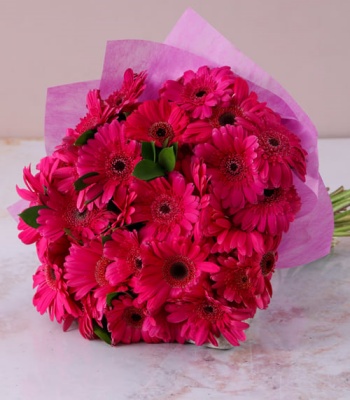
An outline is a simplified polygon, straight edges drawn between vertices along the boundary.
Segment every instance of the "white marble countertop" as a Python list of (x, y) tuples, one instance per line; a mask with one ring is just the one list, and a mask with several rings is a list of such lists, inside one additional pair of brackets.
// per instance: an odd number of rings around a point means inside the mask
[[(330, 256), (303, 267), (287, 270), (278, 270), (273, 277), (274, 295), (269, 309), (258, 313), (247, 333), (247, 341), (238, 348), (226, 351), (201, 348), (191, 345), (161, 344), (157, 345), (137, 344), (126, 346), (110, 347), (102, 342), (84, 340), (75, 329), (63, 334), (61, 326), (38, 314), (32, 305), (32, 276), (38, 264), (33, 246), (24, 246), (17, 238), (16, 225), (5, 209), (16, 200), (15, 183), (21, 183), (22, 168), (31, 162), (35, 164), (44, 155), (43, 142), (8, 139), (0, 141), (0, 355), (0, 399), (39, 400), (81, 400), (117, 399), (150, 400), (254, 399), (303, 400), (313, 399), (342, 400), (350, 399), (350, 240), (343, 239)], [(333, 189), (342, 184), (350, 188), (350, 140), (320, 140), (320, 154), (321, 170), (325, 183)]]

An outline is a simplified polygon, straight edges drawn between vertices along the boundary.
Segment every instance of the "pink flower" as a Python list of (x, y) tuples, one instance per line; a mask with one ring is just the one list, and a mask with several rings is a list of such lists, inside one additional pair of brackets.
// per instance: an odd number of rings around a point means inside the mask
[(143, 324), (145, 319), (144, 308), (140, 306), (137, 299), (133, 299), (129, 296), (124, 295), (115, 300), (112, 301), (112, 308), (105, 313), (107, 320), (107, 329), (111, 332), (112, 344), (115, 345), (119, 343), (123, 343), (127, 344), (139, 342), (143, 337)]
[(33, 277), (33, 288), (37, 287), (37, 290), (34, 296), (33, 301), (34, 306), (35, 306), (40, 314), (42, 314), (48, 311), (51, 320), (56, 319), (60, 324), (67, 313), (75, 317), (79, 316), (79, 309), (69, 294), (66, 281), (63, 278), (63, 268), (58, 265), (50, 263), (48, 259), (46, 262), (40, 265), (36, 273)]
[(112, 234), (111, 238), (112, 240), (107, 241), (104, 248), (104, 253), (105, 257), (111, 260), (106, 276), (109, 281), (112, 285), (117, 285), (134, 276), (139, 277), (141, 269), (143, 265), (142, 254), (144, 250), (144, 245), (141, 249), (137, 231), (130, 232), (130, 231), (118, 229)]
[(179, 105), (185, 110), (189, 112), (192, 118), (196, 118), (203, 119), (211, 116), (213, 107), (220, 102), (224, 102), (228, 100), (232, 91), (231, 86), (234, 81), (235, 77), (229, 67), (211, 68), (204, 66), (199, 68), (197, 72), (189, 70), (177, 81), (170, 80), (166, 82), (161, 90), (161, 96)]
[(271, 249), (278, 247), (270, 244), (274, 241), (268, 240), (266, 244), (266, 252), (262, 254), (255, 253), (251, 258), (243, 257), (240, 258), (240, 262), (247, 265), (251, 265), (250, 276), (254, 277), (254, 281), (256, 282), (255, 288), (255, 292), (254, 292), (256, 304), (260, 309), (265, 309), (269, 304), (273, 293), (272, 289), (271, 280), (273, 274), (275, 270), (276, 263), (278, 259), (278, 255), (277, 252)]
[(181, 234), (185, 236), (191, 233), (193, 228), (193, 224), (197, 221), (199, 213), (198, 208), (198, 197), (192, 195), (194, 188), (194, 184), (186, 184), (184, 177), (178, 172), (169, 173), (168, 180), (162, 177), (148, 182), (138, 181), (134, 184), (134, 189), (138, 196), (134, 203), (135, 211), (132, 217), (133, 223), (142, 222), (146, 222), (146, 226), (141, 230), (145, 236), (151, 236), (155, 235), (160, 240), (164, 239), (170, 232), (179, 235)]
[(70, 253), (66, 258), (65, 266), (66, 272), (64, 277), (67, 281), (68, 285), (72, 290), (75, 295), (76, 300), (80, 300), (88, 294), (92, 292), (97, 300), (96, 309), (101, 316), (106, 306), (106, 298), (107, 294), (114, 292), (116, 287), (111, 285), (106, 276), (106, 273), (112, 261), (103, 256), (103, 250), (102, 243), (97, 240), (92, 240), (87, 245), (83, 246), (72, 244), (70, 249)]
[(91, 210), (78, 211), (76, 204), (75, 192), (64, 195), (52, 189), (48, 192), (46, 202), (47, 208), (39, 209), (39, 215), (37, 219), (39, 226), (38, 230), (43, 236), (52, 240), (56, 240), (63, 235), (67, 234), (75, 240), (79, 240), (82, 238), (87, 238), (91, 239), (100, 234), (106, 229), (110, 221), (114, 217), (113, 213), (106, 210), (100, 210), (95, 208)]
[(81, 134), (88, 130), (92, 130), (103, 124), (107, 122), (109, 117), (113, 114), (113, 109), (110, 107), (101, 99), (99, 90), (91, 90), (88, 94), (86, 100), (88, 112), (85, 117), (81, 118), (81, 120), (74, 130), (80, 134)]
[(293, 183), (293, 179), (292, 170), (296, 173), (301, 180), (305, 182), (306, 168), (306, 152), (301, 146), (299, 138), (280, 124), (270, 124), (262, 125), (261, 131), (257, 134), (259, 146), (258, 156), (259, 173), (263, 180), (268, 180), (269, 185), (273, 187), (290, 187)]
[(196, 284), (202, 273), (213, 273), (218, 271), (219, 267), (215, 264), (206, 260), (209, 254), (210, 246), (192, 242), (189, 238), (185, 240), (180, 240), (174, 235), (170, 235), (167, 240), (162, 242), (152, 241), (148, 250), (144, 254), (143, 267), (141, 271), (139, 280), (135, 284), (135, 292), (139, 294), (139, 302), (147, 301), (147, 309), (152, 312), (155, 312), (161, 308), (164, 303), (188, 290)]
[(240, 341), (245, 341), (245, 335), (243, 330), (249, 328), (248, 324), (242, 321), (250, 316), (247, 311), (233, 308), (226, 305), (222, 302), (213, 298), (206, 291), (201, 288), (198, 288), (190, 293), (186, 293), (181, 302), (167, 305), (166, 309), (170, 314), (167, 321), (174, 323), (183, 323), (181, 334), (188, 340), (193, 340), (198, 347), (208, 342), (218, 347), (217, 339), (222, 335), (234, 346), (238, 346)]
[(216, 241), (211, 250), (212, 253), (222, 252), (229, 253), (236, 248), (239, 254), (244, 255), (251, 256), (254, 251), (260, 253), (264, 253), (264, 236), (259, 232), (254, 230), (254, 231), (247, 232), (237, 228), (237, 225), (233, 223), (232, 218), (227, 216), (220, 207), (220, 203), (213, 196), (211, 197), (212, 205), (203, 210), (203, 232), (206, 237), (214, 237)]
[(156, 338), (166, 343), (176, 342), (182, 344), (185, 342), (185, 338), (180, 334), (181, 324), (177, 324), (168, 322), (167, 319), (168, 314), (163, 307), (161, 310), (156, 313), (151, 313), (148, 311), (145, 312), (145, 318), (143, 328), (148, 334), (152, 338)]
[(140, 159), (140, 146), (134, 141), (126, 140), (124, 133), (124, 127), (117, 121), (113, 121), (110, 125), (106, 124), (98, 130), (95, 136), (80, 148), (77, 167), (80, 177), (90, 173), (97, 173), (97, 175), (89, 179), (90, 186), (85, 189), (85, 203), (93, 202), (100, 208), (107, 203), (113, 196), (116, 189), (119, 185), (128, 185), (132, 180), (132, 173), (136, 164)]
[(145, 71), (138, 73), (134, 73), (132, 69), (128, 68), (125, 72), (123, 82), (120, 90), (117, 90), (110, 95), (106, 101), (107, 104), (113, 109), (115, 114), (119, 114), (123, 112), (131, 112), (138, 98), (142, 93), (145, 88), (145, 80), (147, 75)]
[(217, 290), (218, 294), (230, 302), (234, 302), (238, 304), (243, 303), (248, 308), (255, 308), (257, 304), (255, 297), (257, 282), (257, 277), (252, 271), (257, 268), (258, 264), (251, 261), (249, 262), (241, 262), (231, 257), (228, 258), (220, 256), (217, 260), (221, 267), (219, 272), (210, 277), (216, 282), (212, 287)]
[(213, 107), (211, 116), (203, 120), (198, 120), (189, 124), (183, 136), (183, 140), (188, 143), (204, 143), (210, 140), (214, 128), (218, 129), (223, 126), (229, 125), (240, 126), (249, 131), (255, 131), (257, 126), (261, 124), (261, 121), (265, 121), (280, 122), (280, 117), (271, 110), (263, 103), (258, 103), (257, 96), (254, 92), (249, 93), (249, 88), (247, 82), (240, 77), (236, 77), (232, 88), (233, 92), (229, 99), (224, 105), (221, 103)]
[(289, 187), (291, 188), (273, 188), (264, 190), (264, 195), (259, 197), (259, 203), (247, 205), (247, 207), (239, 211), (233, 216), (233, 220), (236, 225), (241, 227), (244, 231), (251, 231), (255, 229), (262, 233), (267, 233), (274, 236), (288, 231), (290, 223), (295, 220), (295, 216), (301, 207), (301, 200), (294, 186)]
[(125, 127), (126, 135), (129, 138), (141, 141), (154, 141), (156, 145), (162, 147), (166, 140), (169, 145), (179, 141), (188, 123), (188, 119), (183, 110), (174, 103), (170, 103), (163, 98), (159, 100), (151, 100), (143, 102), (127, 119)]
[(240, 127), (236, 127), (228, 125), (219, 129), (214, 129), (212, 137), (213, 144), (206, 143), (197, 145), (195, 149), (195, 155), (203, 159), (207, 166), (208, 171), (207, 173), (211, 178), (211, 182), (215, 195), (221, 199), (225, 208), (241, 209), (247, 203), (256, 203), (258, 194), (262, 193), (264, 186), (260, 179), (257, 169), (256, 152), (258, 145), (256, 136), (248, 136), (246, 132)]

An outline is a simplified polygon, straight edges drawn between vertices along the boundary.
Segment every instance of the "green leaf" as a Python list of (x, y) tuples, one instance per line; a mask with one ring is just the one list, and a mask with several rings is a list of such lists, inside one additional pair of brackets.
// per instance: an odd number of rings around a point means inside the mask
[(80, 191), (84, 189), (90, 185), (92, 183), (85, 183), (84, 180), (91, 177), (96, 176), (99, 174), (96, 172), (90, 172), (77, 179), (74, 183), (75, 190)]
[(171, 145), (171, 147), (163, 148), (159, 154), (159, 164), (168, 172), (174, 171), (176, 160), (174, 149)]
[(177, 158), (178, 150), (178, 142), (173, 143), (173, 146), (172, 146), (174, 149), (175, 158)]
[(93, 322), (93, 330), (96, 335), (97, 336), (102, 340), (108, 344), (110, 345), (111, 343), (111, 338), (110, 334), (107, 330), (102, 328), (95, 322)]
[(77, 146), (81, 146), (87, 143), (88, 140), (94, 138), (95, 134), (97, 131), (94, 129), (90, 129), (81, 134), (75, 142), (74, 144)]
[(109, 293), (106, 298), (106, 300), (107, 306), (111, 307), (112, 303), (113, 300), (118, 298), (120, 295), (127, 294), (124, 292), (112, 292), (114, 293)]
[(142, 142), (142, 158), (145, 159), (150, 160), (154, 162), (156, 161), (156, 155), (155, 142), (153, 141), (151, 142)]
[(40, 205), (39, 206), (35, 206), (27, 208), (23, 212), (19, 214), (19, 217), (28, 225), (34, 228), (38, 228), (40, 226), (37, 222), (37, 219), (39, 215), (39, 209), (43, 209), (48, 207)]
[(111, 240), (112, 240), (112, 236), (110, 235), (104, 235), (106, 236), (102, 236), (102, 243), (103, 245), (107, 242)]
[(165, 175), (164, 171), (160, 165), (150, 160), (141, 160), (135, 167), (134, 171), (133, 172), (133, 176), (146, 181)]

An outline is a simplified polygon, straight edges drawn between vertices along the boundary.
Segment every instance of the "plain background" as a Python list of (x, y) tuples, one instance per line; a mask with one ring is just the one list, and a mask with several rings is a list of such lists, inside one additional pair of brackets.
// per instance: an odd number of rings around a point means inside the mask
[(106, 41), (116, 39), (141, 39), (163, 41), (184, 10), (190, 6), (203, 17), (242, 51), (281, 83), (293, 96), (309, 115), (318, 129), (321, 137), (350, 137), (350, 43), (350, 0), (152, 0), (0, 0), (0, 75), (1, 137), (43, 137), (46, 89), (51, 86), (100, 78)]

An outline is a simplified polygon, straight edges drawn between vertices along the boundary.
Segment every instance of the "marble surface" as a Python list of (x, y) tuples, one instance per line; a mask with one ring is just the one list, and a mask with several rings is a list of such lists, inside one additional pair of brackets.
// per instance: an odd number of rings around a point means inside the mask
[[(22, 167), (30, 163), (35, 164), (44, 153), (43, 143), (39, 141), (22, 141), (10, 139), (0, 141), (0, 257), (0, 399), (39, 400), (73, 399), (96, 400), (105, 398), (143, 400), (259, 399), (298, 400), (318, 399), (345, 400), (350, 398), (350, 239), (343, 239), (329, 256), (306, 266), (276, 272), (273, 278), (274, 296), (268, 310), (259, 312), (247, 333), (247, 341), (238, 348), (222, 351), (188, 345), (162, 344), (157, 345), (137, 344), (129, 346), (110, 347), (99, 341), (90, 342), (81, 338), (77, 330), (63, 333), (60, 325), (51, 322), (47, 316), (40, 316), (32, 306), (32, 278), (37, 262), (34, 247), (22, 245), (17, 238), (16, 225), (5, 208), (18, 198), (14, 190), (15, 183), (21, 183)], [(326, 184), (334, 188), (342, 183), (350, 188), (350, 140), (321, 140), (320, 145), (321, 171)]]

